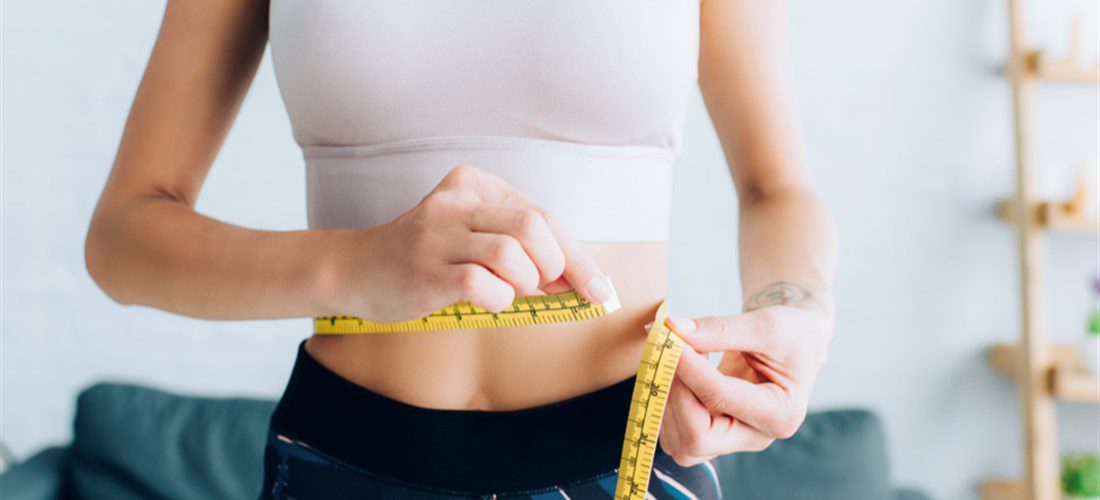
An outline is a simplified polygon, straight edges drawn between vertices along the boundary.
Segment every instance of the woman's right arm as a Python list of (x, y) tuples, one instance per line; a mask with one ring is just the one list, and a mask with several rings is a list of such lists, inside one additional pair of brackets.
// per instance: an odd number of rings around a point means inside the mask
[(416, 208), (390, 224), (358, 230), (259, 231), (232, 225), (199, 214), (193, 209), (204, 180), (249, 87), (266, 44), (268, 0), (169, 0), (157, 41), (133, 103), (115, 162), (91, 222), (85, 245), (86, 265), (94, 281), (115, 301), (125, 304), (140, 304), (190, 316), (214, 319), (258, 319), (350, 314), (384, 322), (411, 319), (462, 299), (500, 311), (512, 302), (512, 296), (567, 284), (600, 303), (603, 275), (589, 256), (542, 210), (501, 181), (471, 168), (459, 168)]

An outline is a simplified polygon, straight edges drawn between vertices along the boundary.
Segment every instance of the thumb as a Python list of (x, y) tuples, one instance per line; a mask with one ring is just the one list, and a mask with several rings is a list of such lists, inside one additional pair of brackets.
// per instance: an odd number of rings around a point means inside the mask
[(764, 352), (771, 346), (770, 338), (760, 327), (754, 312), (733, 316), (710, 316), (693, 319), (678, 317), (669, 317), (670, 328), (682, 338), (686, 343), (700, 352), (735, 351)]

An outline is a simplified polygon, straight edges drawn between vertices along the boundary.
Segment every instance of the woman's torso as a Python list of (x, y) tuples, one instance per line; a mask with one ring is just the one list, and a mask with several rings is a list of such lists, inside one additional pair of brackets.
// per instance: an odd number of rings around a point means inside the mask
[(420, 0), (411, 3), (370, 0), (271, 1), (271, 43), (276, 72), (296, 138), (305, 151), (310, 227), (320, 229), (363, 227), (384, 223), (410, 208), (451, 168), (463, 162), (488, 170), (533, 197), (579, 239), (614, 283), (624, 309), (596, 320), (535, 327), (312, 338), (306, 347), (321, 363), (347, 379), (398, 400), (433, 408), (513, 409), (548, 403), (603, 387), (630, 376), (636, 370), (648, 322), (666, 290), (670, 173), (680, 149), (684, 108), (697, 76), (698, 4), (692, 1), (546, 0)]
[(636, 372), (646, 334), (643, 326), (651, 320), (666, 289), (667, 245), (659, 243), (619, 244), (583, 244), (612, 278), (624, 308), (598, 319), (560, 324), (494, 329), (350, 336), (313, 336), (305, 349), (329, 369), (354, 382), (393, 399), (420, 406), (436, 408), (509, 410), (536, 406), (586, 393), (622, 380)]

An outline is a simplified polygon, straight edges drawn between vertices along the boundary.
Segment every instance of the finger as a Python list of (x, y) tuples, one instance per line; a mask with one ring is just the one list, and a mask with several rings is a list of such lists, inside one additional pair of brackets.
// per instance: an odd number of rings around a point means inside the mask
[(659, 434), (658, 444), (663, 451), (675, 459), (678, 453), (679, 435), (679, 428), (676, 388), (676, 382), (675, 379), (670, 389)]
[(555, 218), (546, 210), (539, 206), (523, 193), (500, 181), (503, 185), (498, 187), (497, 201), (533, 210), (541, 215), (563, 254), (564, 266), (562, 277), (590, 303), (605, 304), (612, 299), (613, 293), (610, 283), (595, 261)]
[(676, 375), (710, 411), (735, 417), (772, 435), (770, 426), (781, 409), (774, 392), (767, 388), (775, 386), (769, 383), (755, 384), (739, 378), (726, 376), (710, 363), (707, 357), (690, 349), (683, 349), (677, 369)]
[(676, 444), (678, 439), (677, 428), (677, 418), (674, 412), (674, 398), (670, 390), (669, 398), (666, 401), (665, 413), (661, 425), (658, 442), (659, 447), (667, 454), (672, 455), (676, 454)]
[(557, 242), (563, 254), (565, 265), (563, 275), (567, 282), (587, 300), (594, 303), (604, 304), (612, 299), (612, 289), (609, 281), (594, 260), (566, 230), (558, 224), (554, 218), (525, 194), (493, 175), (463, 164), (451, 171), (439, 185), (439, 189), (449, 189), (468, 190), (474, 192), (483, 202), (536, 210), (543, 218)]
[(719, 455), (738, 452), (761, 452), (773, 443), (775, 438), (739, 420), (726, 416), (717, 416), (707, 443), (706, 452), (713, 455)]
[(810, 394), (814, 385), (817, 374), (816, 368), (798, 363), (783, 363), (763, 354), (744, 354), (745, 365), (752, 370), (760, 377), (764, 378), (773, 383), (789, 395)]
[(563, 273), (564, 279), (588, 301), (597, 304), (605, 304), (613, 299), (613, 291), (610, 282), (591, 256), (581, 246), (578, 242), (550, 217), (547, 213), (542, 212), (559, 243), (565, 259), (565, 267)]
[(706, 459), (695, 451), (702, 446), (703, 435), (710, 426), (711, 415), (707, 410), (681, 381), (674, 379), (670, 389), (665, 411), (667, 420), (661, 424), (663, 433), (659, 441), (663, 450), (682, 466), (688, 467), (702, 462)]
[(567, 231), (557, 223), (555, 218), (545, 210), (533, 203), (522, 193), (515, 191), (514, 195), (509, 198), (512, 203), (517, 203), (537, 212), (541, 215), (563, 254), (564, 264), (562, 276), (568, 284), (590, 302), (604, 305), (612, 299), (613, 293), (610, 283), (595, 261)]
[(773, 359), (762, 354), (744, 353), (744, 360), (746, 365), (767, 380), (782, 385), (786, 388), (785, 384), (793, 384), (793, 379), (792, 374), (779, 363)]
[(526, 295), (537, 291), (539, 283), (539, 272), (519, 242), (510, 236), (496, 233), (475, 233), (467, 233), (468, 240), (457, 246), (451, 263), (476, 263), (488, 269), (512, 286), (517, 296)]
[(495, 176), (469, 165), (463, 164), (457, 166), (448, 172), (433, 189), (433, 193), (442, 191), (455, 193), (464, 199), (473, 200), (483, 200), (487, 198), (494, 197), (492, 193), (495, 184), (494, 180), (500, 180)]
[(498, 204), (519, 207), (527, 207), (534, 204), (529, 197), (497, 176), (467, 164), (462, 164), (454, 168), (446, 174), (433, 191), (446, 191), (458, 193), (464, 199), (478, 201), (484, 203)]
[(482, 203), (476, 206), (469, 213), (468, 227), (474, 231), (505, 234), (517, 239), (538, 270), (541, 284), (551, 283), (561, 277), (565, 264), (565, 259), (561, 249), (542, 216), (538, 211), (528, 208), (517, 208), (504, 205)]
[(456, 292), (452, 302), (467, 301), (492, 312), (500, 312), (510, 307), (515, 299), (515, 291), (512, 286), (481, 265), (467, 263), (449, 266), (453, 288)]
[(773, 327), (765, 322), (772, 321), (755, 311), (735, 316), (711, 316), (693, 319), (677, 317), (670, 317), (671, 327), (686, 343), (700, 352), (733, 351), (765, 352), (774, 348), (773, 336), (769, 335)]
[(559, 277), (558, 279), (550, 283), (541, 286), (540, 289), (544, 292), (550, 294), (565, 292), (574, 289), (563, 277)]

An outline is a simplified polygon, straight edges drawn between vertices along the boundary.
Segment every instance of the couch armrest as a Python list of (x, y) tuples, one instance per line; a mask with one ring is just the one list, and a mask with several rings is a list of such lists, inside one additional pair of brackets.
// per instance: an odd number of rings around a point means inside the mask
[(898, 488), (894, 490), (892, 500), (930, 500), (930, 497), (918, 490), (907, 488)]
[(68, 452), (67, 448), (55, 447), (43, 450), (28, 459), (13, 466), (0, 476), (0, 498), (15, 498), (23, 500), (54, 500), (59, 497), (63, 480), (62, 469)]
[(885, 500), (895, 498), (889, 479), (889, 469), (885, 438), (880, 421), (871, 412), (860, 410), (811, 412), (796, 434), (789, 439), (777, 441), (764, 451), (757, 453), (737, 453), (720, 457), (716, 462), (724, 495), (728, 499), (781, 498), (785, 500)]

